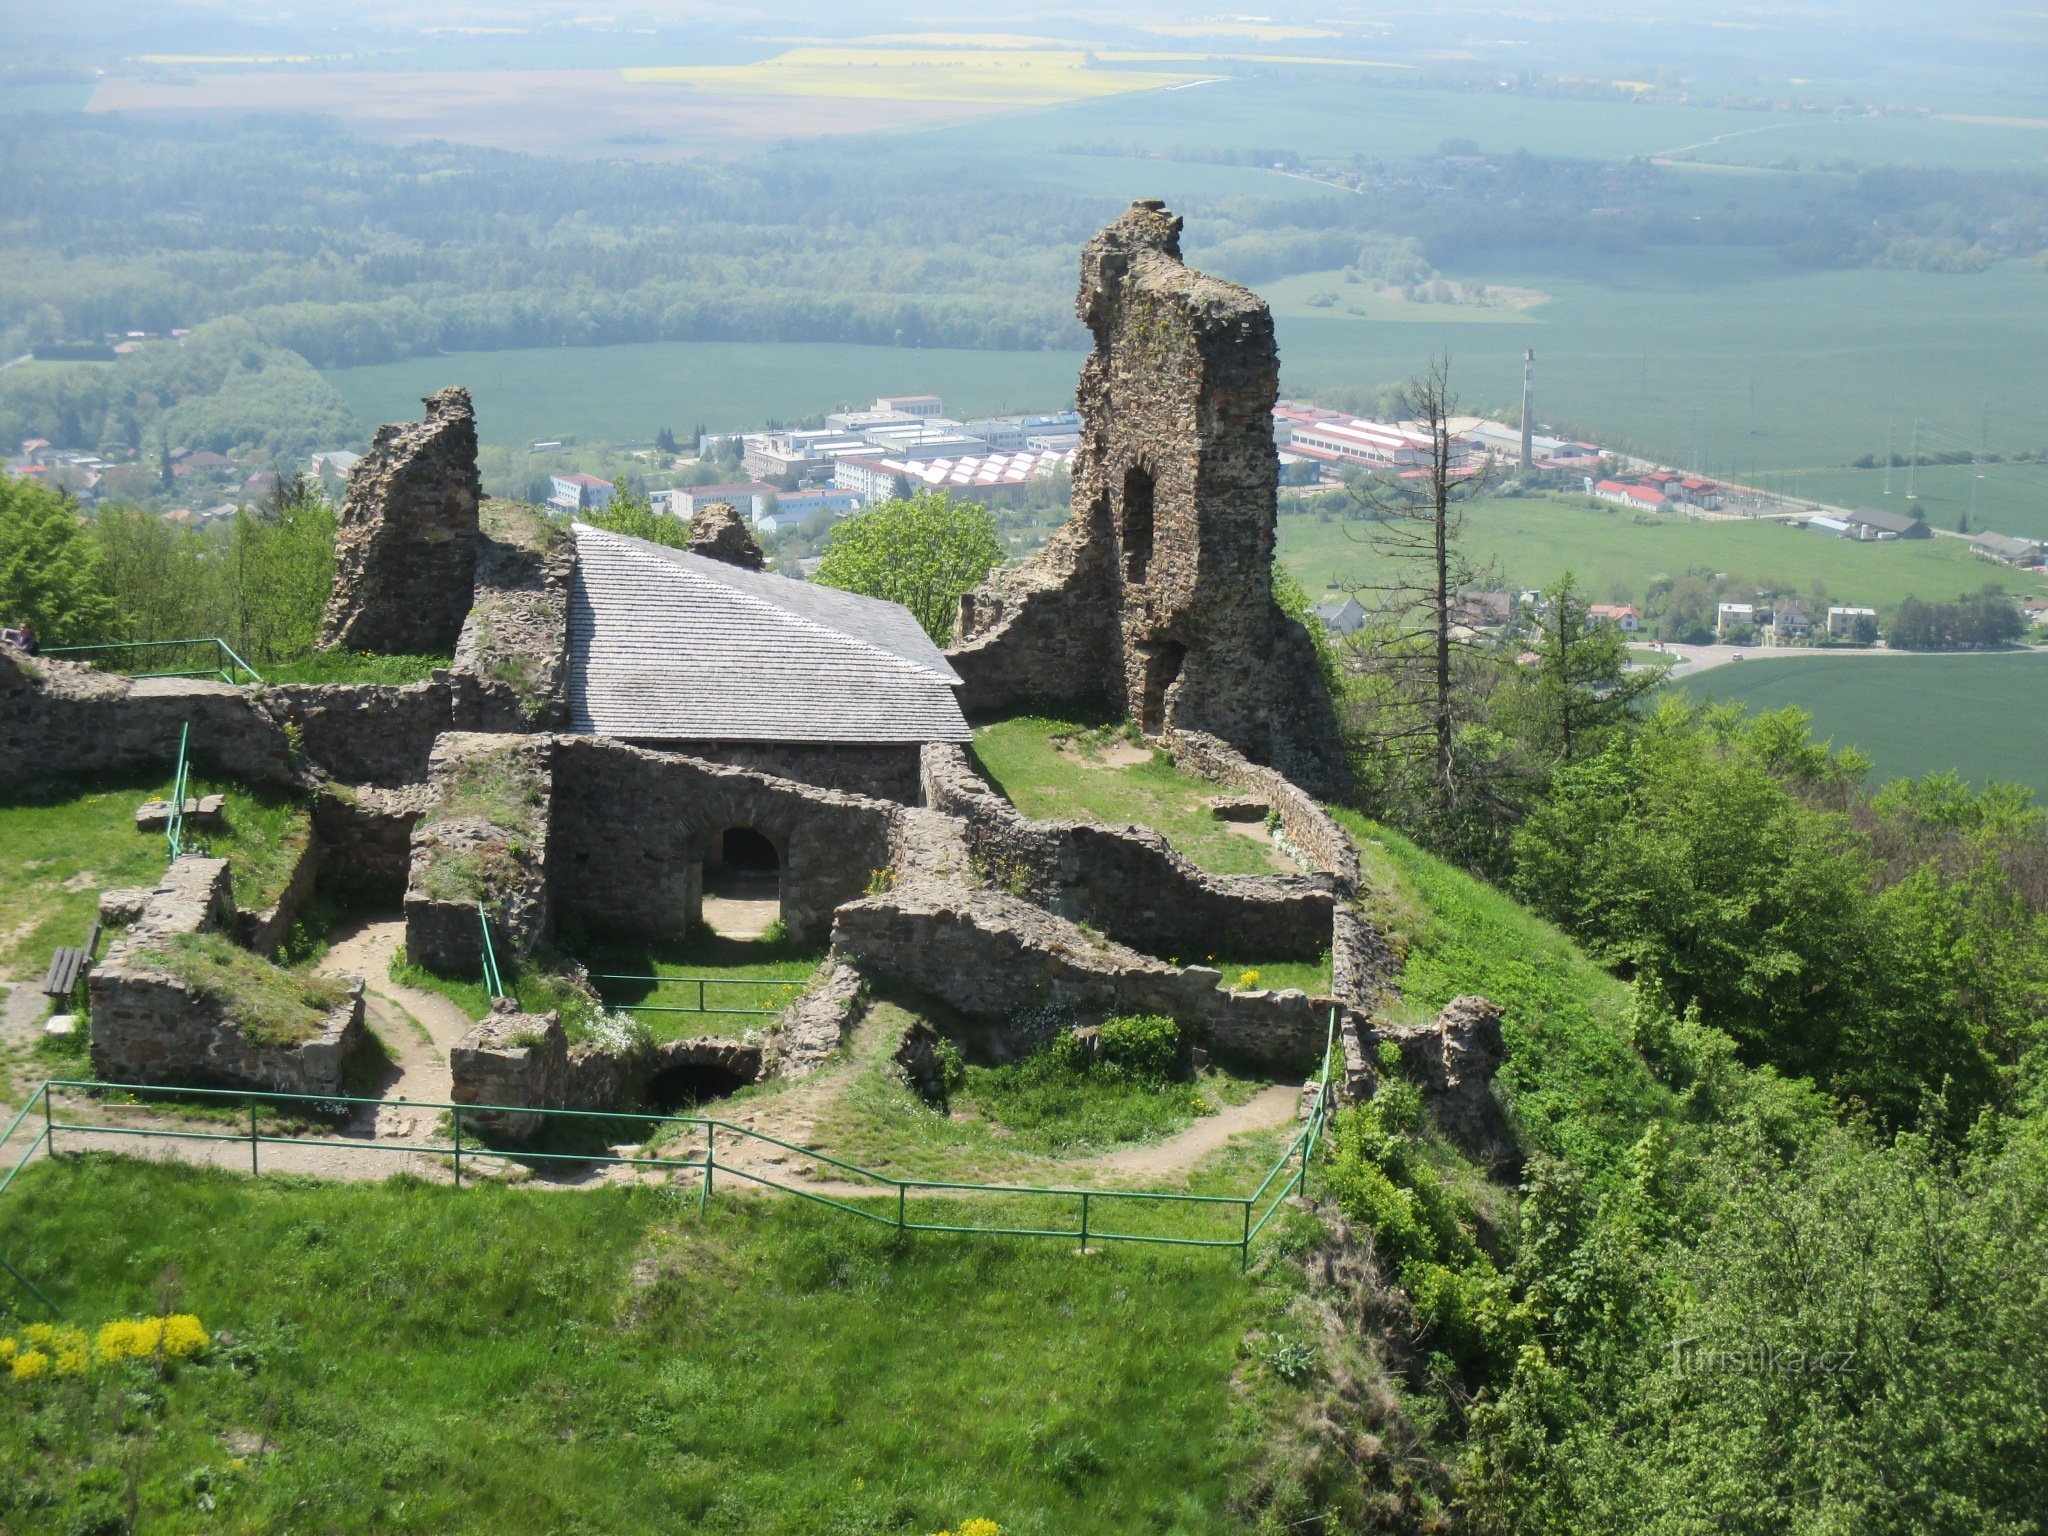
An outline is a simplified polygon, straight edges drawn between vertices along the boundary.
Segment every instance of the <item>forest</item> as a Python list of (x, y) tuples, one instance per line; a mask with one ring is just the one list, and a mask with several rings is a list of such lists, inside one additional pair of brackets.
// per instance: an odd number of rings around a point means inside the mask
[[(1044, 184), (980, 186), (972, 169), (821, 153), (682, 165), (569, 162), (441, 143), (389, 147), (356, 139), (317, 119), (177, 124), (25, 114), (0, 120), (0, 152), (13, 171), (0, 190), (0, 233), (13, 275), (0, 299), (0, 342), (10, 357), (26, 346), (186, 329), (212, 342), (200, 358), (149, 347), (116, 363), (0, 372), (0, 441), (43, 435), (63, 447), (140, 446), (160, 430), (196, 446), (258, 445), (282, 453), (348, 436), (344, 408), (311, 372), (442, 352), (680, 340), (802, 341), (1001, 349), (1074, 348), (1083, 338), (1070, 309), (1073, 252), (1114, 212), (1113, 201)], [(1662, 245), (1760, 247), (1807, 265), (1886, 265), (1965, 272), (2048, 245), (2048, 176), (1853, 166), (1728, 181), (1710, 219), (1691, 217), (1699, 192), (1688, 171), (1641, 160), (1607, 162), (1514, 155), (1309, 163), (1278, 149), (1276, 163), (1306, 166), (1269, 196), (1215, 195), (1187, 199), (1190, 261), (1245, 283), (1342, 268), (1365, 280), (1426, 285), (1446, 266), (1543, 249), (1615, 252)], [(203, 330), (232, 316), (248, 328)]]

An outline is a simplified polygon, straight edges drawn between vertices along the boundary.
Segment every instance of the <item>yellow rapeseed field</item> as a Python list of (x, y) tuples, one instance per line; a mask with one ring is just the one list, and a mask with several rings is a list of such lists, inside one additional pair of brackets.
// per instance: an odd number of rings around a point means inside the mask
[(684, 83), (714, 93), (900, 99), (1022, 106), (1050, 105), (1186, 83), (1199, 76), (1168, 71), (1121, 70), (1092, 66), (1083, 50), (1022, 48), (991, 49), (815, 47), (795, 47), (769, 60), (738, 66), (628, 68), (622, 72), (627, 83)]

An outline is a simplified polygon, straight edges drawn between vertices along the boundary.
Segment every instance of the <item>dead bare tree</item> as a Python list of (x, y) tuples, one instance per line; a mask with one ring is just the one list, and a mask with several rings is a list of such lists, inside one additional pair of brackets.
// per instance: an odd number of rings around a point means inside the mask
[(1432, 812), (1447, 817), (1461, 797), (1459, 748), (1461, 664), (1473, 646), (1466, 594), (1491, 577), (1468, 559), (1461, 545), (1464, 505), (1486, 488), (1486, 466), (1470, 466), (1450, 425), (1458, 404), (1450, 386), (1450, 360), (1445, 355), (1407, 387), (1404, 405), (1414, 431), (1426, 442), (1426, 461), (1412, 478), (1398, 471), (1377, 473), (1351, 483), (1348, 492), (1370, 527), (1356, 536), (1373, 551), (1376, 579), (1350, 587), (1371, 616), (1347, 646), (1349, 662), (1362, 685), (1352, 722), (1359, 745), (1411, 783), (1420, 779)]

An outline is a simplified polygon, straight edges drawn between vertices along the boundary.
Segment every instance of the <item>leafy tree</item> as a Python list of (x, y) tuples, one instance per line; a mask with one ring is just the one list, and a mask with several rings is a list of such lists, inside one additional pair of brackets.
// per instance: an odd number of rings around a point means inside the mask
[(1571, 571), (1543, 594), (1542, 632), (1529, 707), (1530, 743), (1564, 763), (1590, 749), (1596, 749), (1606, 735), (1630, 718), (1636, 701), (1662, 681), (1656, 673), (1631, 671), (1626, 637), (1617, 625), (1595, 622)]
[(28, 620), (44, 646), (85, 643), (103, 638), (116, 610), (107, 588), (107, 574), (97, 546), (80, 524), (75, 507), (64, 499), (30, 482), (0, 480), (0, 622), (15, 624)]
[(675, 548), (686, 548), (689, 543), (689, 526), (686, 520), (654, 512), (647, 498), (634, 494), (624, 480), (616, 483), (614, 496), (601, 508), (581, 514), (581, 520), (593, 526)]
[(936, 643), (943, 645), (951, 639), (962, 596), (980, 584), (1003, 557), (994, 515), (983, 505), (956, 500), (942, 491), (924, 490), (906, 499), (887, 500), (841, 523), (829, 534), (816, 580), (821, 584), (905, 604)]

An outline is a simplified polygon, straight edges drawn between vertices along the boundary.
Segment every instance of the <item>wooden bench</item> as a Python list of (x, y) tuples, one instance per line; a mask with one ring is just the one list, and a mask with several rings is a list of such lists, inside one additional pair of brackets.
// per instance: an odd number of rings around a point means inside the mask
[[(218, 825), (224, 811), (225, 795), (216, 793), (186, 799), (183, 811), (184, 820), (200, 825)], [(139, 831), (160, 831), (166, 827), (172, 814), (172, 802), (165, 800), (150, 800), (139, 806), (135, 814), (136, 826)]]
[(85, 947), (60, 947), (55, 951), (41, 988), (44, 995), (54, 998), (68, 997), (75, 989), (82, 974), (90, 971), (103, 926), (95, 922)]

